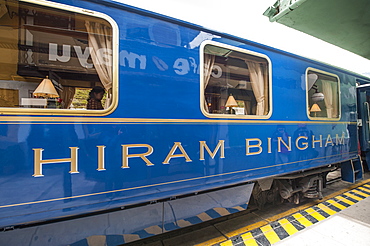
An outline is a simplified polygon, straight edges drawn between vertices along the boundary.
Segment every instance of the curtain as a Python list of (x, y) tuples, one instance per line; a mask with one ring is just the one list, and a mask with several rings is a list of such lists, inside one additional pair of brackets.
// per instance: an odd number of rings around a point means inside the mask
[(268, 69), (266, 64), (261, 64), (261, 68), (264, 76), (263, 75), (264, 83), (264, 96), (265, 94), (264, 101), (264, 110), (263, 115), (267, 115), (267, 114), (269, 110), (269, 86), (268, 88), (269, 74)]
[(68, 109), (72, 103), (73, 98), (75, 93), (75, 88), (73, 87), (63, 87), (63, 90), (59, 92), (60, 97), (62, 100), (63, 109)]
[(4, 0), (0, 0), (0, 18), (2, 17), (7, 13), (8, 13), (7, 5), (5, 4), (7, 4)]
[[(212, 68), (214, 64), (215, 60), (215, 55), (205, 54), (204, 55), (204, 92), (209, 82), (212, 72)], [(204, 100), (204, 108), (208, 113), (208, 106), (206, 98)], [(205, 92), (204, 95), (205, 97)]]
[(332, 81), (326, 80), (322, 80), (322, 84), (324, 97), (325, 107), (326, 105), (327, 117), (330, 118), (334, 118), (338, 117), (338, 105), (337, 100), (338, 100), (336, 95), (338, 94), (337, 91), (336, 83), (335, 83)]
[(339, 116), (339, 102), (338, 87), (334, 84), (332, 84), (332, 88), (334, 93), (333, 94), (333, 118), (338, 118)]
[(85, 21), (85, 25), (88, 33), (88, 41), (90, 49), (92, 60), (101, 82), (107, 92), (106, 107), (110, 105), (112, 98), (112, 81), (113, 77), (112, 73), (112, 32), (111, 28), (103, 24), (95, 22)]
[(251, 84), (254, 95), (256, 99), (257, 103), (256, 115), (264, 115), (265, 113), (265, 103), (267, 107), (267, 105), (265, 101), (265, 82), (263, 70), (263, 67), (258, 63), (245, 60), (246, 64), (247, 64), (250, 75)]

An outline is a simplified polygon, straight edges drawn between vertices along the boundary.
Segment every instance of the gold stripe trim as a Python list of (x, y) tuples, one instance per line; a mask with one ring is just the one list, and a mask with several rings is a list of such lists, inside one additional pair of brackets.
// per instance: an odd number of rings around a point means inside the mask
[(174, 124), (185, 123), (224, 123), (247, 124), (258, 124), (262, 123), (271, 124), (316, 124), (314, 125), (321, 124), (357, 124), (357, 122), (319, 121), (296, 121), (262, 120), (246, 119), (241, 120), (235, 119), (161, 119), (139, 118), (111, 118), (103, 117), (99, 118), (85, 117), (35, 117), (9, 116), (0, 116), (0, 124), (10, 124), (10, 122), (14, 122), (18, 123), (23, 122), (29, 124), (38, 124), (42, 123), (47, 122), (51, 124), (74, 123), (78, 122), (85, 123), (93, 123), (116, 124), (120, 123), (124, 124), (153, 123), (151, 124), (160, 123)]

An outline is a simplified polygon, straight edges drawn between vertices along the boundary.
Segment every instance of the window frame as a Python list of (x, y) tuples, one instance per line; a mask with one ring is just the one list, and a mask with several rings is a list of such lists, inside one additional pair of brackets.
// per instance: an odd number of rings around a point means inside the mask
[[(47, 7), (59, 10), (69, 11), (69, 12), (77, 14), (84, 15), (94, 18), (101, 19), (107, 21), (111, 25), (112, 31), (112, 96), (112, 100), (110, 105), (107, 109), (99, 110), (73, 109), (66, 109), (44, 108), (24, 108), (0, 107), (1, 114), (19, 115), (23, 114), (34, 115), (63, 115), (86, 116), (104, 116), (110, 114), (117, 108), (118, 102), (118, 94), (119, 54), (119, 29), (117, 23), (109, 16), (103, 13), (68, 5), (59, 3), (46, 1), (28, 0), (18, 0), (19, 3), (28, 3), (40, 6), (41, 7)], [(40, 83), (42, 80), (40, 78)]]
[[(341, 112), (342, 107), (341, 100), (341, 82), (339, 76), (335, 74), (319, 69), (311, 67), (307, 67), (305, 74), (306, 86), (306, 109), (307, 117), (311, 120), (315, 120), (336, 121), (340, 121), (342, 115)], [(334, 118), (324, 117), (314, 117), (310, 116), (310, 112), (309, 95), (308, 74), (310, 71), (315, 72), (332, 77), (336, 79), (338, 84), (338, 117)]]
[[(202, 113), (208, 118), (217, 118), (240, 119), (268, 119), (271, 117), (273, 109), (272, 104), (273, 99), (272, 96), (272, 63), (270, 59), (267, 55), (249, 50), (242, 48), (226, 44), (213, 41), (204, 41), (200, 47), (200, 108)], [(267, 80), (268, 88), (268, 95), (269, 99), (268, 104), (268, 113), (265, 115), (247, 115), (225, 114), (213, 114), (206, 111), (204, 106), (205, 98), (205, 90), (204, 83), (205, 85), (204, 76), (205, 71), (204, 60), (205, 60), (204, 55), (204, 50), (207, 45), (210, 45), (231, 50), (234, 51), (264, 59), (267, 61), (268, 69), (267, 67), (268, 77), (267, 75), (268, 81)]]

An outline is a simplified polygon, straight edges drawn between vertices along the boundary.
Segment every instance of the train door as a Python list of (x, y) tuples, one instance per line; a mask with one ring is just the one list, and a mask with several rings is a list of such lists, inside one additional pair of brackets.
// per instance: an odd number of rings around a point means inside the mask
[(360, 139), (361, 151), (363, 156), (366, 160), (368, 169), (370, 169), (370, 82), (366, 81), (358, 81), (360, 85), (357, 88), (358, 111), (359, 125), (359, 135)]

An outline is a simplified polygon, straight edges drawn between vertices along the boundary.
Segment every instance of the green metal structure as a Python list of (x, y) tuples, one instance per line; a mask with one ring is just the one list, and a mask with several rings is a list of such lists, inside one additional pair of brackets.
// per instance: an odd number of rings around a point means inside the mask
[(267, 9), (263, 14), (269, 18), (271, 22), (277, 22), (292, 28), (311, 35), (366, 58), (370, 60), (370, 0), (282, 0), (278, 0), (275, 4)]

